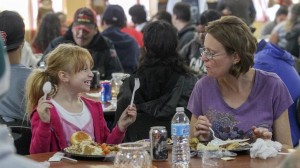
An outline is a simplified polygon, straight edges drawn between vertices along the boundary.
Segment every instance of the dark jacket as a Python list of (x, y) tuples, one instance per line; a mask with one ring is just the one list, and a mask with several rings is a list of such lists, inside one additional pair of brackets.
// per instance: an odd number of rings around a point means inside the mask
[[(118, 121), (123, 111), (130, 103), (131, 98), (134, 85), (134, 78), (139, 78), (140, 82), (140, 88), (136, 92), (134, 102), (137, 108), (137, 119), (133, 124), (128, 127), (124, 141), (126, 142), (130, 142), (149, 138), (149, 131), (151, 126), (165, 126), (168, 133), (168, 137), (170, 137), (171, 129), (170, 130), (171, 120), (176, 111), (176, 107), (182, 107), (186, 108), (188, 103), (189, 97), (198, 78), (190, 74), (181, 74), (176, 72), (170, 67), (158, 66), (146, 68), (135, 73), (125, 80), (118, 95), (117, 110), (115, 116), (115, 123)], [(186, 114), (191, 118), (191, 113), (186, 109)]]
[(106, 37), (112, 41), (115, 47), (118, 56), (123, 67), (125, 73), (129, 73), (130, 74), (136, 70), (138, 65), (138, 61), (140, 53), (140, 50), (138, 44), (132, 37), (127, 34), (120, 31), (120, 28), (111, 26), (102, 32), (102, 35)]
[(195, 37), (188, 43), (179, 51), (180, 55), (184, 60), (185, 63), (193, 70), (198, 73), (198, 78), (201, 78), (205, 73), (206, 75), (206, 70), (204, 66), (204, 61), (201, 60), (200, 54), (200, 48), (204, 48), (203, 47), (200, 43), (198, 37), (195, 32)]
[(286, 48), (286, 50), (292, 54), (294, 56), (300, 58), (300, 52), (299, 54), (300, 48), (300, 22), (298, 22), (298, 23), (294, 25), (290, 32), (287, 32), (286, 38), (288, 42)]
[(179, 41), (178, 46), (179, 50), (183, 48), (184, 46), (185, 45), (191, 41), (194, 37), (196, 30), (196, 28), (194, 24), (191, 23), (187, 25), (179, 31), (178, 30), (178, 35)]
[[(111, 79), (111, 74), (114, 72), (123, 72), (123, 69), (119, 59), (115, 51), (115, 49), (111, 41), (105, 37), (104, 37), (98, 32), (94, 37), (90, 44), (86, 47), (92, 56), (94, 61), (94, 65), (93, 70), (97, 70), (100, 72), (100, 76), (101, 80), (104, 80)], [(71, 29), (73, 29), (71, 25), (68, 30), (65, 34), (65, 35), (59, 37), (53, 40), (49, 45), (45, 51), (43, 56), (41, 60), (42, 61), (45, 59), (46, 55), (60, 44), (65, 43), (71, 43), (76, 45), (75, 41), (74, 41)]]

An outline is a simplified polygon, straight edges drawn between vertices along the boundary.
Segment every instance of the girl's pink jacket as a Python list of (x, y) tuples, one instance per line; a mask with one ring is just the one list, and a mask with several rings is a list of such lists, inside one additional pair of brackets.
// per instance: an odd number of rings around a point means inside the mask
[[(30, 147), (30, 154), (50, 152), (60, 151), (67, 147), (67, 144), (65, 134), (63, 131), (61, 120), (59, 116), (55, 107), (49, 110), (51, 116), (50, 123), (45, 123), (40, 120), (37, 110), (35, 108), (31, 116), (31, 121), (32, 137)], [(81, 98), (84, 102), (89, 110), (90, 110), (93, 121), (95, 140), (96, 142), (101, 143), (114, 144), (118, 144), (122, 142), (126, 133), (120, 131), (117, 124), (111, 133), (106, 123), (101, 103), (82, 97)]]

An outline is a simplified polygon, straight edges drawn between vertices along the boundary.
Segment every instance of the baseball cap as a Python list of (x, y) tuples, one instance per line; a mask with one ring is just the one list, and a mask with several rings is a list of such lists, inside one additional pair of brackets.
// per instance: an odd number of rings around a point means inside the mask
[(75, 12), (73, 26), (76, 30), (76, 28), (81, 28), (89, 32), (97, 25), (96, 20), (96, 14), (92, 9), (85, 7), (81, 8), (80, 8)]
[(1, 37), (3, 41), (7, 51), (9, 51), (17, 48), (24, 42), (25, 30), (25, 25), (22, 18), (17, 12), (5, 10), (0, 13), (0, 37)]
[(122, 7), (118, 5), (108, 5), (103, 14), (102, 19), (110, 24), (112, 24), (119, 27), (123, 27), (126, 23), (126, 18), (125, 13)]

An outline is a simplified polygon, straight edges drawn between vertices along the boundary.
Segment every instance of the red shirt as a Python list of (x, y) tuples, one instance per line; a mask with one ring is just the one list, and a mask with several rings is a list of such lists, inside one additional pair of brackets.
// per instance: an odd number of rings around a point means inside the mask
[(133, 28), (129, 27), (125, 27), (121, 29), (121, 31), (128, 34), (136, 40), (140, 48), (143, 47), (144, 43), (143, 45), (143, 35), (142, 33), (138, 31)]

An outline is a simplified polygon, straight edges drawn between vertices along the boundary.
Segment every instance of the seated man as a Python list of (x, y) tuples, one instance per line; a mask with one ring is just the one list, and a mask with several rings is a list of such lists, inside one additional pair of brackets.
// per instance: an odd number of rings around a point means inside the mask
[(294, 102), (288, 109), (290, 126), (293, 145), (296, 146), (298, 145), (300, 137), (300, 126), (297, 120), (297, 101), (300, 96), (300, 78), (294, 66), (294, 60), (292, 55), (286, 51), (270, 43), (268, 43), (264, 40), (261, 40), (258, 45), (256, 53), (254, 57), (254, 68), (276, 73), (286, 85)]
[[(24, 95), (25, 85), (27, 78), (31, 72), (31, 69), (21, 64), (21, 56), (23, 45), (24, 45), (25, 27), (22, 17), (18, 13), (11, 11), (4, 11), (0, 13), (0, 36), (3, 40), (6, 47), (6, 49), (11, 68), (10, 69), (11, 73), (10, 82), (10, 88), (7, 94), (3, 98), (0, 102), (0, 123), (10, 125), (19, 125), (23, 124), (22, 121), (24, 117), (25, 111), (25, 100)], [(23, 123), (26, 124), (26, 122)]]
[(89, 8), (84, 7), (80, 8), (75, 12), (73, 24), (69, 28), (67, 32), (64, 35), (57, 38), (52, 41), (46, 50), (41, 61), (44, 61), (46, 55), (60, 44), (63, 43), (72, 43), (82, 47), (88, 49), (92, 56), (94, 61), (94, 65), (93, 70), (97, 70), (100, 72), (100, 76), (101, 80), (107, 80), (111, 79), (111, 74), (114, 72), (123, 72), (123, 69), (114, 47), (111, 41), (104, 37), (99, 33), (98, 28), (96, 22), (96, 14)]
[(138, 61), (140, 53), (140, 50), (137, 42), (129, 35), (121, 31), (121, 27), (122, 28), (126, 26), (126, 17), (124, 11), (122, 7), (118, 5), (108, 5), (103, 14), (102, 21), (102, 25), (104, 30), (101, 34), (106, 37), (112, 41), (116, 49), (117, 54), (122, 64), (125, 73), (129, 73), (130, 74), (136, 70), (138, 65)]
[[(176, 3), (173, 9), (172, 19), (172, 23), (177, 30), (178, 32), (179, 43), (178, 44), (178, 49), (180, 50), (188, 43), (194, 38), (194, 35), (196, 31), (196, 25), (192, 22), (191, 17), (191, 8), (190, 4), (183, 2), (179, 2), (177, 3)], [(181, 57), (188, 57), (185, 55)]]
[(288, 13), (288, 8), (284, 6), (281, 6), (277, 11), (275, 15), (275, 19), (274, 20), (269, 22), (264, 25), (260, 33), (260, 38), (263, 39), (268, 39), (274, 27), (281, 22), (285, 20), (286, 20)]

